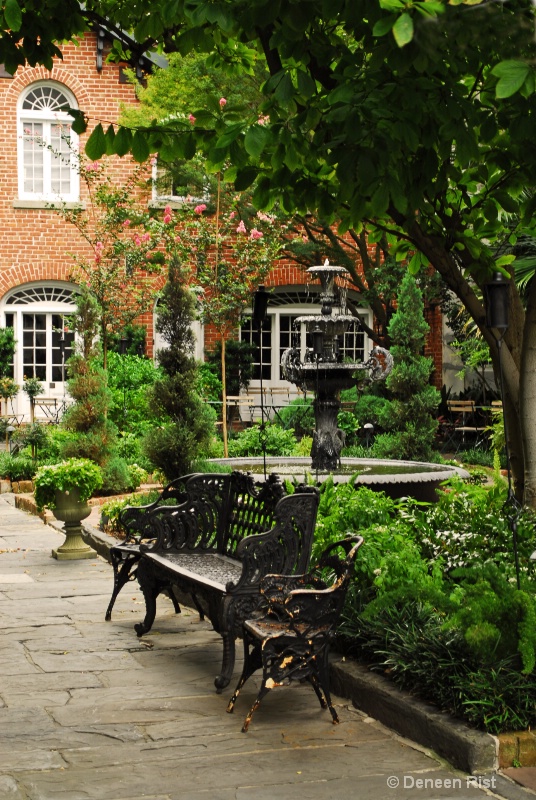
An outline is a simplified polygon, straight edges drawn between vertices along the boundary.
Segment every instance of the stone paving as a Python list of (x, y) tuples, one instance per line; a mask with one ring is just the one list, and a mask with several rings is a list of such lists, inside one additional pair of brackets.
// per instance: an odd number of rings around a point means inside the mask
[(242, 720), (257, 691), (254, 677), (244, 688), (233, 715), (224, 713), (231, 690), (216, 695), (212, 683), (221, 661), (221, 638), (187, 608), (177, 617), (167, 599), (160, 597), (157, 621), (151, 634), (138, 641), (132, 626), (143, 614), (142, 598), (134, 583), (125, 588), (118, 599), (111, 623), (103, 620), (111, 588), (112, 569), (102, 557), (81, 561), (55, 561), (50, 551), (63, 541), (60, 532), (13, 506), (0, 495), (0, 799), (21, 800), (247, 800), (325, 799), (340, 796), (362, 800), (433, 798), (465, 800), (497, 796), (518, 800), (536, 795), (494, 774), (472, 779), (450, 767), (433, 754), (406, 741), (336, 697), (341, 724), (333, 727), (328, 712), (321, 710), (309, 685), (274, 690), (262, 703), (247, 734), (241, 733)]

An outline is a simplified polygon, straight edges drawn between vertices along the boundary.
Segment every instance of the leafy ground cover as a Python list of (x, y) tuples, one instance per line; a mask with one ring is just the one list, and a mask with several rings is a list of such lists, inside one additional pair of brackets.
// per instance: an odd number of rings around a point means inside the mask
[(532, 727), (536, 721), (536, 569), (530, 557), (536, 546), (534, 514), (522, 509), (517, 520), (520, 573), (519, 589), (515, 570), (509, 514), (504, 484), (489, 487), (467, 484), (455, 478), (447, 484), (437, 505), (422, 504), (410, 499), (394, 501), (366, 488), (354, 489), (350, 484), (323, 484), (315, 545), (316, 554), (346, 531), (359, 531), (365, 538), (340, 628), (338, 646), (350, 655), (389, 677), (398, 685), (479, 728), (495, 733)]

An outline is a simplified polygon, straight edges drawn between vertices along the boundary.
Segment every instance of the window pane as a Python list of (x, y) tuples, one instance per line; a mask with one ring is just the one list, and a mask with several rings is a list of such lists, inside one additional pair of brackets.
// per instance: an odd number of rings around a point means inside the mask
[(261, 338), (256, 325), (254, 325), (251, 317), (244, 318), (241, 328), (241, 339), (254, 345), (255, 349), (253, 356), (254, 360), (253, 365), (252, 377), (255, 381), (260, 379), (262, 362), (262, 376), (263, 380), (271, 380), (272, 352), (272, 317), (270, 316), (263, 323)]
[(301, 315), (297, 314), (289, 315), (281, 314), (279, 318), (280, 333), (279, 340), (278, 378), (282, 379), (280, 368), (281, 361), (283, 353), (287, 348), (294, 347), (300, 349), (300, 331), (296, 319)]
[(43, 124), (38, 122), (23, 122), (23, 161), (24, 191), (32, 193), (43, 193), (43, 168), (44, 158), (43, 135)]

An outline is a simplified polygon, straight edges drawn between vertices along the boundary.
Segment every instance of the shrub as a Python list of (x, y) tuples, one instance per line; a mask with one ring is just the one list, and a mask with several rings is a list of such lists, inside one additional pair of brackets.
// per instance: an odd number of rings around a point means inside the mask
[(344, 648), (376, 669), (386, 672), (397, 684), (493, 733), (535, 725), (536, 675), (536, 574), (529, 557), (536, 547), (534, 514), (524, 508), (516, 516), (522, 589), (517, 588), (510, 519), (511, 509), (506, 505), (506, 487), (500, 483), (490, 488), (465, 484), (457, 477), (448, 482), (436, 505), (407, 499), (394, 501), (377, 492), (328, 481), (322, 486), (313, 557), (347, 530), (360, 532), (365, 538), (355, 570), (340, 628)]
[(258, 456), (263, 455), (263, 435), (266, 454), (272, 456), (292, 456), (297, 448), (297, 442), (293, 431), (284, 429), (274, 424), (266, 424), (263, 431), (261, 425), (255, 424), (239, 433), (229, 441), (229, 457)]
[(310, 436), (315, 427), (315, 423), (313, 407), (313, 400), (310, 397), (306, 398), (297, 398), (282, 408), (278, 412), (278, 422), (286, 429), (293, 429), (297, 437), (306, 435)]
[(120, 494), (127, 491), (132, 488), (130, 473), (126, 461), (119, 456), (115, 456), (108, 461), (102, 469), (103, 477), (102, 492), (105, 494)]
[(0, 477), (13, 481), (32, 480), (37, 468), (34, 460), (28, 455), (16, 455), (14, 456), (4, 452), (0, 454)]
[(101, 529), (111, 533), (118, 533), (122, 531), (122, 527), (119, 521), (119, 516), (122, 510), (128, 505), (134, 505), (136, 506), (149, 504), (155, 501), (159, 496), (160, 492), (156, 489), (149, 492), (130, 495), (122, 498), (113, 499), (103, 504), (101, 508), (101, 512), (100, 525)]
[(133, 489), (137, 489), (142, 483), (147, 481), (148, 476), (146, 470), (134, 463), (127, 466), (129, 477), (129, 488)]

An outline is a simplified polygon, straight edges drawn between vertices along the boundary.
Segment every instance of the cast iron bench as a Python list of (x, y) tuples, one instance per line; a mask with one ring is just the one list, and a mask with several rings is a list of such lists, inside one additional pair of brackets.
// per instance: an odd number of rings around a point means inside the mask
[(113, 570), (123, 585), (135, 575), (144, 596), (146, 607), (145, 619), (134, 627), (139, 637), (150, 631), (156, 615), (156, 599), (165, 590), (175, 603), (175, 610), (180, 611), (174, 590), (191, 598), (201, 617), (207, 616), (223, 640), (223, 659), (220, 673), (214, 681), (219, 692), (229, 683), (234, 666), (236, 637), (241, 639), (243, 622), (255, 614), (263, 602), (258, 588), (261, 578), (270, 573), (286, 574), (303, 573), (308, 569), (318, 504), (318, 493), (313, 487), (299, 487), (294, 494), (285, 496), (283, 486), (274, 478), (256, 485), (251, 475), (235, 472), (228, 474), (199, 474), (177, 481), (162, 494), (165, 501), (175, 491), (181, 501), (176, 505), (164, 505), (162, 499), (143, 510), (126, 508), (121, 518), (131, 533), (137, 528), (137, 540), (113, 548), (117, 566)]

